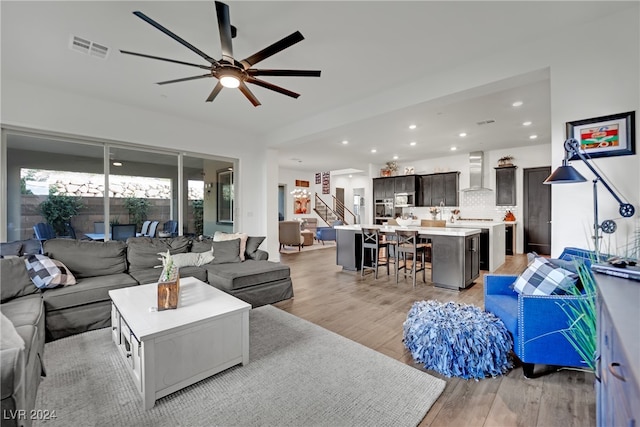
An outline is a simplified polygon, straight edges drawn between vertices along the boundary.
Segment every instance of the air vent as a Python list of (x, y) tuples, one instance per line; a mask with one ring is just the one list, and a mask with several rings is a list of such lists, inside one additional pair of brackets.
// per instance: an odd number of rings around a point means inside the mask
[(487, 119), (489, 120), (485, 120), (477, 122), (477, 125), (481, 126), (483, 125), (495, 123), (495, 120), (491, 119)]
[(77, 36), (72, 36), (70, 44), (70, 49), (81, 53), (96, 57), (102, 59), (106, 59), (108, 54), (109, 48), (105, 46), (99, 44)]

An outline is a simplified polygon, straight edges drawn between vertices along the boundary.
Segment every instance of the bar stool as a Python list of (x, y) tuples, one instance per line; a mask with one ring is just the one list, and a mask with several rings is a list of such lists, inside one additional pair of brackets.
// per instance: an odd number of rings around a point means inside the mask
[[(418, 231), (414, 230), (396, 230), (396, 236), (397, 242), (395, 264), (396, 284), (399, 280), (399, 270), (404, 268), (404, 275), (406, 279), (408, 269), (407, 264), (409, 257), (411, 258), (411, 266), (410, 273), (414, 289), (416, 285), (416, 274), (422, 270), (422, 279), (426, 284), (425, 265), (425, 260), (427, 245), (418, 243)], [(402, 267), (399, 265), (400, 257), (403, 261)], [(417, 266), (419, 258), (420, 260), (420, 267)]]
[[(388, 243), (383, 240), (378, 228), (362, 228), (362, 248), (361, 271), (361, 276), (364, 276), (365, 269), (373, 269), (375, 272), (374, 276), (376, 280), (378, 276), (378, 266), (387, 266), (387, 275), (389, 275), (389, 262)], [(386, 249), (386, 258), (384, 263), (380, 263), (380, 249)], [(371, 265), (365, 265), (365, 261), (367, 252), (371, 255)]]
[[(446, 227), (446, 220), (430, 220), (422, 219), (421, 222), (420, 227)], [(431, 239), (420, 238), (419, 243), (426, 243), (426, 262), (431, 263), (431, 258), (432, 248)]]

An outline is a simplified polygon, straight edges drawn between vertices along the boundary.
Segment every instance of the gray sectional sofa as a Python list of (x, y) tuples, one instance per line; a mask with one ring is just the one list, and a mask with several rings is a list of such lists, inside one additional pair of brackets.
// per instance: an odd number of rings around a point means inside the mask
[[(1, 291), (0, 312), (9, 319), (24, 342), (24, 348), (6, 348), (4, 327), (0, 334), (3, 340), (1, 377), (3, 425), (31, 425), (29, 420), (14, 416), (18, 410), (30, 410), (34, 408), (37, 388), (44, 370), (43, 358), (45, 342), (86, 331), (110, 326), (111, 308), (108, 290), (156, 282), (161, 270), (154, 267), (160, 264), (158, 252), (168, 252), (172, 254), (183, 254), (191, 252), (205, 252), (214, 249), (214, 261), (201, 266), (185, 266), (180, 268), (180, 277), (195, 277), (257, 307), (294, 297), (289, 266), (268, 261), (268, 253), (257, 248), (265, 238), (251, 237), (247, 239), (243, 261), (240, 257), (240, 239), (221, 242), (206, 241), (193, 241), (185, 237), (165, 238), (129, 238), (126, 243), (118, 241), (101, 242), (64, 239), (55, 239), (44, 242), (42, 251), (50, 258), (61, 261), (76, 278), (77, 284), (42, 291), (35, 286), (27, 273), (23, 256), (0, 259)], [(4, 243), (3, 255), (7, 255), (8, 244)]]

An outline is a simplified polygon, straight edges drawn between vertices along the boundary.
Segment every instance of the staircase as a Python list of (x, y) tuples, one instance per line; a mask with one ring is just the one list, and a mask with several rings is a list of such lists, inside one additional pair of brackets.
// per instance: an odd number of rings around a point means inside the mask
[(314, 210), (321, 219), (328, 225), (332, 225), (334, 221), (341, 220), (346, 225), (355, 223), (355, 215), (333, 196), (332, 195), (333, 203), (333, 207), (331, 207), (324, 202), (316, 192), (315, 197)]

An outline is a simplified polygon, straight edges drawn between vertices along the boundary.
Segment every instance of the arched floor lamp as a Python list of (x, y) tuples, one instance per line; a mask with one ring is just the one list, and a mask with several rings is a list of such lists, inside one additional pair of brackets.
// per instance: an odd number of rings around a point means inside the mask
[(596, 177), (593, 181), (594, 228), (594, 233), (593, 238), (595, 247), (596, 257), (599, 258), (599, 243), (600, 239), (599, 230), (603, 233), (610, 234), (615, 232), (617, 227), (616, 223), (612, 220), (605, 220), (600, 224), (598, 218), (598, 210), (597, 187), (599, 181), (619, 203), (619, 212), (622, 217), (630, 217), (634, 215), (635, 211), (634, 206), (623, 201), (595, 169), (591, 164), (588, 157), (580, 151), (580, 144), (578, 140), (571, 138), (564, 142), (565, 155), (561, 166), (556, 169), (544, 182), (544, 184), (562, 184), (583, 182), (588, 181), (577, 170), (568, 164), (568, 160), (575, 155), (585, 164)]

